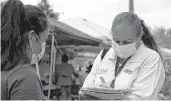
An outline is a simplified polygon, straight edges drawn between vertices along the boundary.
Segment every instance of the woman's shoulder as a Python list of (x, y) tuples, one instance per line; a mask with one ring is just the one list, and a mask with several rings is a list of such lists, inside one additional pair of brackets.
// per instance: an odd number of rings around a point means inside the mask
[(139, 56), (141, 53), (142, 58), (144, 55), (144, 58), (156, 57), (157, 59), (157, 57), (160, 58), (160, 54), (154, 50), (144, 45), (142, 45), (138, 51)]
[(160, 53), (158, 53), (155, 51), (149, 48), (144, 45), (141, 45), (135, 54), (134, 54), (130, 60), (131, 62), (135, 62), (142, 63), (154, 61), (159, 61), (161, 58), (159, 54)]
[(33, 69), (34, 68), (28, 65), (20, 65), (15, 67), (11, 70), (9, 71), (8, 72), (8, 79), (18, 80), (22, 80), (28, 78), (28, 77), (31, 78), (37, 77), (37, 75), (36, 71)]
[(142, 59), (144, 63), (153, 64), (161, 62), (162, 64), (162, 56), (161, 58), (160, 53), (156, 52), (156, 51), (145, 46), (144, 45), (144, 49), (143, 47), (141, 54), (140, 52), (141, 55), (139, 56), (143, 58)]
[[(8, 89), (5, 90), (9, 92), (7, 93), (12, 93), (16, 96), (13, 96), (14, 98), (19, 99), (43, 99), (43, 96), (41, 90), (42, 92), (42, 87), (39, 79), (35, 69), (32, 67), (28, 65), (29, 66), (18, 66), (8, 72), (8, 77), (5, 81), (7, 85), (7, 88), (11, 89), (11, 91), (8, 91)], [(19, 91), (17, 90), (20, 89)], [(16, 94), (18, 95), (15, 95)]]

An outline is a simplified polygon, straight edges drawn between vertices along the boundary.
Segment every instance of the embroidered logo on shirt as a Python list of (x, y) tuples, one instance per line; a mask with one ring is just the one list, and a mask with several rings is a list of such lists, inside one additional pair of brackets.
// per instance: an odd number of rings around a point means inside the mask
[(98, 71), (96, 72), (101, 73), (107, 73), (108, 71), (108, 69), (98, 69)]
[(129, 75), (133, 73), (134, 72), (129, 69), (125, 69), (124, 72), (129, 74)]

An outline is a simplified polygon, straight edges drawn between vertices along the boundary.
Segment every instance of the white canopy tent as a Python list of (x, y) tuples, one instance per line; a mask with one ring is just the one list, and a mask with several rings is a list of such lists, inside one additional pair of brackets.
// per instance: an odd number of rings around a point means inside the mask
[(73, 18), (72, 18), (61, 21), (62, 22), (74, 28), (87, 34), (93, 37), (100, 39), (105, 43), (106, 43), (106, 41), (111, 39), (112, 38), (109, 31), (111, 30), (106, 28), (93, 23), (85, 19), (83, 19), (79, 17), (75, 17)]

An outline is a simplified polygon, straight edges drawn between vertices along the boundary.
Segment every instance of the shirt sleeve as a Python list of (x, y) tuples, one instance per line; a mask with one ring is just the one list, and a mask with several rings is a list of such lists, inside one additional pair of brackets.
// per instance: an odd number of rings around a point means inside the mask
[(165, 72), (162, 61), (159, 55), (157, 54), (158, 55), (148, 57), (144, 63), (143, 63), (141, 68), (140, 69), (137, 77), (133, 84), (133, 85), (132, 89), (131, 87), (132, 93), (126, 97), (128, 97), (128, 99), (135, 100), (157, 100), (158, 96), (158, 94), (160, 91), (163, 85), (165, 78)]
[(81, 88), (86, 88), (93, 87), (95, 82), (96, 74), (96, 72), (101, 62), (101, 58), (102, 50), (94, 61), (94, 63), (92, 68), (90, 72), (86, 78), (83, 84), (83, 87)]
[(40, 81), (36, 73), (32, 68), (28, 67), (24, 68), (18, 70), (11, 75), (8, 79), (8, 94), (10, 98), (10, 100), (43, 100), (45, 98), (43, 92), (42, 86)]

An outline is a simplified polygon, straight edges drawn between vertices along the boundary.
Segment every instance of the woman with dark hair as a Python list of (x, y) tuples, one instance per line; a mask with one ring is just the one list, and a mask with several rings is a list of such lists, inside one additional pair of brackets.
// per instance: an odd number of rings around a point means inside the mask
[[(128, 12), (124, 12), (122, 13), (117, 15), (114, 20), (113, 23), (111, 31), (113, 37), (112, 46), (108, 51), (104, 50), (99, 54), (95, 60), (94, 64), (91, 71), (87, 77), (83, 85), (82, 89), (97, 88), (105, 89), (122, 90), (128, 90), (131, 92), (126, 94), (122, 100), (124, 99), (129, 100), (127, 99), (134, 100), (158, 100), (158, 95), (163, 85), (165, 78), (165, 72), (161, 57), (160, 52), (156, 43), (147, 27), (145, 25), (143, 21), (139, 19), (139, 18), (136, 14)], [(103, 56), (104, 55), (104, 58), (100, 58)]]
[(34, 64), (38, 63), (39, 60), (43, 57), (45, 50), (46, 39), (47, 39), (49, 31), (48, 30), (48, 24), (46, 15), (38, 8), (34, 6), (30, 5), (25, 5), (19, 0), (10, 0), (6, 2), (6, 3), (3, 7), (1, 13), (1, 100), (42, 100), (44, 99), (43, 90), (42, 86), (35, 69), (31, 66)]

